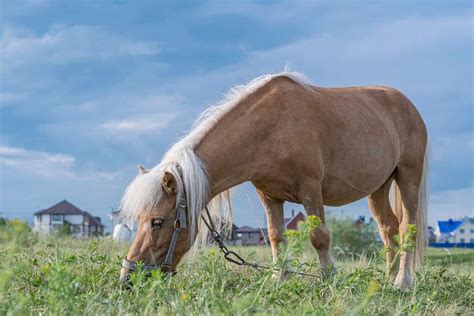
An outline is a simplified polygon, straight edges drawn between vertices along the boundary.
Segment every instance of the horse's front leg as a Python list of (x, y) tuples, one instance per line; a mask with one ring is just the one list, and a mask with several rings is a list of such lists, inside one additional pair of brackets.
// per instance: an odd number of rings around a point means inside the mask
[[(257, 189), (257, 192), (261, 200), (266, 212), (268, 229), (268, 235), (270, 240), (272, 252), (273, 261), (277, 262), (282, 250), (282, 246), (287, 244), (287, 241), (284, 235), (285, 229), (283, 201), (274, 199), (270, 197), (262, 191)], [(281, 279), (287, 276), (287, 273), (284, 272), (273, 275)], [(290, 265), (286, 265), (288, 269)]]
[(304, 207), (307, 215), (316, 215), (321, 221), (320, 226), (310, 232), (310, 238), (313, 246), (317, 251), (323, 273), (332, 274), (336, 272), (335, 265), (331, 255), (331, 236), (325, 220), (324, 206), (322, 200), (322, 195), (320, 190), (315, 190), (307, 194), (302, 194)]

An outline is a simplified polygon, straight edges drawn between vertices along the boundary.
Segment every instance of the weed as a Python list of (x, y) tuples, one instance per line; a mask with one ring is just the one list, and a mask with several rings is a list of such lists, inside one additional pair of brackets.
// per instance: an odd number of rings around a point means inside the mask
[[(416, 275), (414, 287), (406, 292), (395, 289), (385, 280), (385, 270), (382, 263), (365, 256), (349, 257), (338, 261), (339, 272), (331, 277), (311, 278), (292, 276), (285, 282), (279, 282), (271, 277), (271, 272), (233, 266), (227, 263), (213, 247), (205, 249), (200, 256), (179, 266), (177, 275), (171, 277), (156, 271), (148, 278), (140, 272), (131, 275), (134, 286), (131, 290), (122, 290), (118, 279), (120, 263), (126, 252), (126, 246), (117, 245), (108, 240), (80, 240), (67, 237), (56, 239), (37, 236), (28, 231), (24, 240), (2, 239), (0, 243), (0, 315), (31, 314), (73, 315), (94, 314), (262, 314), (294, 315), (311, 314), (469, 314), (474, 310), (472, 268), (474, 264), (474, 252), (466, 250), (454, 250), (448, 255), (438, 250), (428, 252), (424, 270)], [(299, 246), (292, 249), (301, 252), (301, 262), (309, 262), (308, 266), (314, 268), (316, 252), (308, 246), (310, 241), (297, 237)], [(270, 250), (266, 247), (259, 247), (234, 249), (245, 255), (251, 254), (260, 262), (270, 259)]]

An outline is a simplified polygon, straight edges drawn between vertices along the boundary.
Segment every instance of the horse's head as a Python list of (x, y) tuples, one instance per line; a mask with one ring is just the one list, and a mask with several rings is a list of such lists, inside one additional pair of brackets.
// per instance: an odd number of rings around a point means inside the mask
[[(162, 179), (156, 179), (156, 175), (148, 174), (147, 170), (140, 166), (139, 168), (140, 174), (138, 178), (143, 177), (140, 181), (149, 182), (155, 182), (155, 185), (161, 185), (159, 197), (157, 201), (146, 203), (148, 210), (141, 213), (138, 218), (138, 229), (136, 237), (131, 246), (123, 263), (121, 271), (120, 280), (124, 282), (128, 281), (130, 273), (139, 268), (138, 262), (140, 262), (142, 269), (147, 270), (161, 269), (165, 272), (171, 272), (175, 271), (176, 266), (182, 257), (189, 249), (190, 245), (189, 241), (188, 222), (186, 208), (186, 200), (184, 195), (178, 195), (178, 182), (176, 177), (173, 173), (166, 171), (160, 178)], [(143, 187), (151, 187), (148, 184)], [(177, 204), (178, 197), (180, 200)]]

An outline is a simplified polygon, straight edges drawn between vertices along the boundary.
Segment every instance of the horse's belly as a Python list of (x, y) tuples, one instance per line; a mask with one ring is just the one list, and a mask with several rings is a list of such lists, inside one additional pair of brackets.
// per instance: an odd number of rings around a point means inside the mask
[(382, 186), (392, 174), (396, 167), (399, 160), (399, 150), (390, 134), (386, 133), (382, 130), (378, 131), (376, 129), (375, 133), (358, 133), (354, 132), (351, 141), (337, 143), (327, 144), (327, 147), (332, 148), (330, 157), (323, 160), (322, 164), (323, 176), (322, 190), (324, 203), (333, 206), (337, 206), (350, 203), (370, 195)]
[(331, 206), (340, 206), (348, 204), (363, 198), (369, 195), (371, 193), (363, 192), (359, 191), (348, 186), (341, 185), (337, 188), (329, 190), (323, 190), (323, 201), (324, 205)]
[(322, 191), (324, 204), (330, 206), (339, 206), (354, 202), (367, 196), (379, 189), (387, 180), (390, 176), (392, 171), (387, 168), (387, 172), (374, 177), (360, 177), (357, 179), (344, 179), (333, 177), (326, 178), (323, 184)]

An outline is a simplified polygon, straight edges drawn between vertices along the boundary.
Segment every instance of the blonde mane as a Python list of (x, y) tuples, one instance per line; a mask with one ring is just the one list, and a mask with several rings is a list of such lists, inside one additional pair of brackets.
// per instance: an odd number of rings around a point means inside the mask
[[(265, 75), (252, 80), (248, 84), (236, 86), (229, 91), (223, 101), (205, 110), (194, 124), (190, 132), (183, 138), (172, 146), (164, 155), (160, 163), (148, 172), (137, 176), (129, 185), (125, 191), (120, 204), (120, 215), (126, 219), (137, 219), (139, 215), (151, 213), (157, 206), (163, 194), (162, 181), (165, 172), (168, 171), (174, 175), (178, 183), (177, 201), (179, 201), (185, 188), (189, 216), (190, 242), (199, 245), (207, 242), (208, 230), (201, 227), (199, 219), (201, 212), (210, 198), (208, 178), (206, 168), (194, 152), (194, 148), (217, 122), (231, 109), (249, 95), (253, 93), (276, 77), (287, 77), (303, 85), (308, 81), (302, 74), (286, 71), (280, 73)], [(228, 190), (213, 198), (207, 205), (216, 224), (221, 230), (232, 227), (231, 192)], [(178, 164), (182, 170), (182, 179), (176, 167)]]

